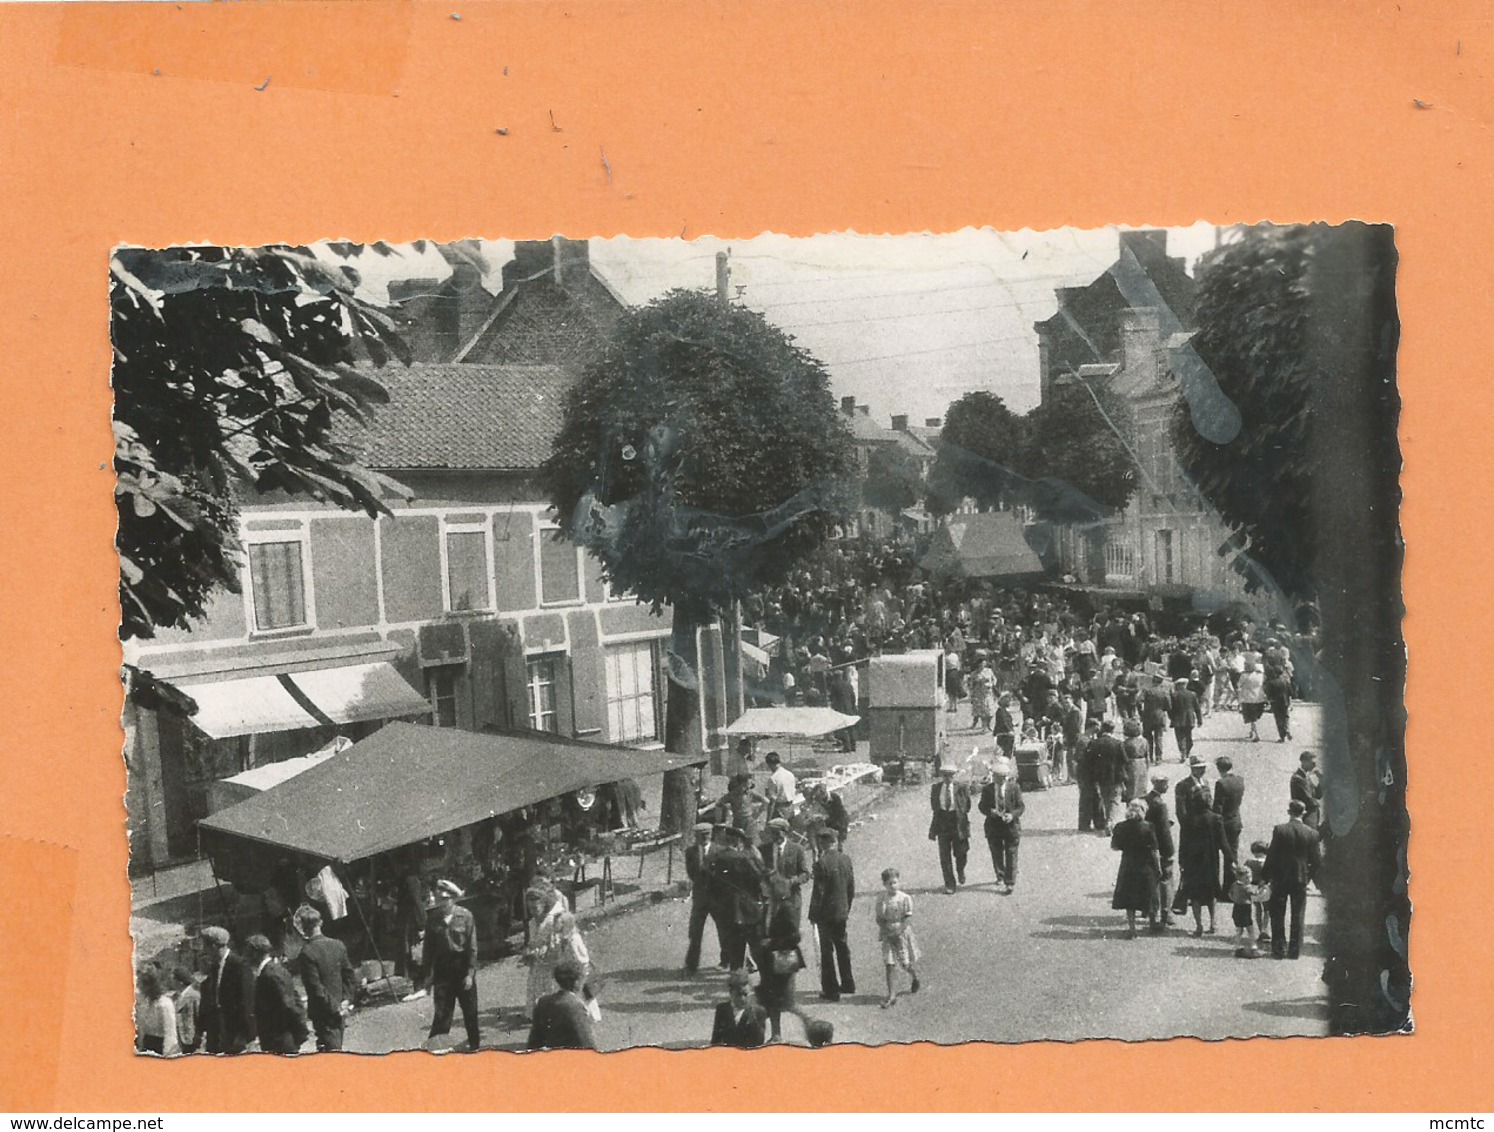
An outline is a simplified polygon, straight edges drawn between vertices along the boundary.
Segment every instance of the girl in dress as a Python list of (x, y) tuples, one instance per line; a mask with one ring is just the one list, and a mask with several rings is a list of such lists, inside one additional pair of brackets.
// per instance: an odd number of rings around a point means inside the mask
[(881, 943), (886, 976), (887, 996), (881, 1005), (884, 1009), (893, 1005), (898, 998), (894, 988), (894, 970), (900, 965), (911, 975), (910, 993), (918, 993), (920, 982), (916, 969), (919, 952), (910, 922), (913, 914), (912, 897), (900, 889), (900, 872), (894, 868), (887, 868), (881, 875), (885, 890), (876, 900), (875, 915)]
[(161, 971), (152, 964), (140, 969), (137, 977), (136, 1024), (136, 1047), (138, 1051), (165, 1056), (177, 1056), (180, 1052), (175, 1006), (171, 994), (167, 991)]
[(553, 889), (534, 887), (525, 894), (529, 917), (529, 940), (524, 955), (528, 968), (525, 1019), (532, 1022), (536, 1002), (552, 990), (552, 971), (556, 959), (557, 941), (556, 927), (560, 916), (568, 911), (565, 898)]
[(574, 962), (581, 970), (580, 993), (586, 1006), (587, 1014), (595, 1021), (601, 1021), (601, 1013), (592, 982), (591, 956), (572, 912), (564, 911), (556, 917), (554, 930), (555, 942), (554, 960), (556, 964), (568, 960)]

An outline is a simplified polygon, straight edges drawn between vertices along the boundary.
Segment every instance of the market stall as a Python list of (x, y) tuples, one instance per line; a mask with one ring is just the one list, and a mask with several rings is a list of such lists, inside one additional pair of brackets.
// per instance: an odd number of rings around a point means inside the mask
[(598, 878), (610, 876), (610, 857), (663, 836), (640, 827), (637, 780), (694, 764), (687, 756), (610, 746), (535, 732), (481, 733), (394, 722), (367, 738), (280, 784), (200, 821), (202, 843), (216, 874), (244, 892), (268, 892), (291, 907), (305, 897), (308, 882), (328, 877), (347, 894), (346, 914), (329, 918), (333, 930), (365, 954), (405, 962), (423, 917), (429, 885), (439, 876), (461, 884), (479, 924), (479, 941), (492, 955), (522, 917), (522, 891), (540, 868), (562, 887), (586, 885), (588, 860)]

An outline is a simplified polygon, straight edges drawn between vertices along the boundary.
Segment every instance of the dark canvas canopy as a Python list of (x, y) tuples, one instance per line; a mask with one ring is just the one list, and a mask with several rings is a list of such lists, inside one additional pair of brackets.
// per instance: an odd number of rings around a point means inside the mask
[(1028, 544), (1017, 516), (1007, 511), (953, 515), (935, 531), (930, 548), (920, 565), (936, 576), (962, 578), (997, 578), (1033, 576), (1043, 573), (1043, 566), (1038, 556)]
[(394, 721), (345, 751), (256, 796), (205, 818), (199, 825), (213, 837), (228, 836), (282, 847), (325, 861), (347, 864), (587, 787), (655, 774), (691, 765), (691, 757), (590, 743), (536, 732), (485, 734)]

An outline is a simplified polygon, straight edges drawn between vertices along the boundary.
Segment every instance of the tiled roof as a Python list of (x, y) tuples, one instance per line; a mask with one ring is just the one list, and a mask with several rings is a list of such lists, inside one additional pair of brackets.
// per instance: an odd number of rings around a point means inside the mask
[(360, 450), (363, 463), (378, 469), (456, 469), (523, 470), (537, 468), (549, 455), (562, 421), (564, 398), (573, 378), (554, 365), (510, 366), (452, 363), (435, 363), (410, 366), (362, 367), (390, 391), (390, 403), (376, 408), (369, 427), (345, 438)]
[(906, 431), (896, 430), (888, 430), (887, 436), (895, 442), (911, 456), (919, 460), (931, 459), (934, 455), (934, 450), (932, 446), (916, 434), (910, 428)]
[(879, 424), (868, 415), (858, 412), (854, 415), (847, 415), (845, 419), (855, 440), (864, 443), (887, 443), (895, 440), (890, 430)]

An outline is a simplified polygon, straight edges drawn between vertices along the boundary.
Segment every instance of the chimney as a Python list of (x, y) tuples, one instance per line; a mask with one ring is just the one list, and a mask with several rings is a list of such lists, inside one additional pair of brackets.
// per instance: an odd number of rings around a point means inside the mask
[(905, 414), (900, 415), (893, 415), (891, 418), (891, 427), (894, 431), (907, 432), (909, 417)]
[(840, 400), (840, 405), (842, 413), (848, 417), (854, 416), (856, 412), (855, 396), (843, 396)]
[(1165, 230), (1147, 230), (1125, 231), (1119, 233), (1119, 245), (1122, 253), (1128, 250), (1140, 261), (1149, 262), (1166, 258), (1167, 234)]
[(1150, 308), (1129, 308), (1121, 312), (1122, 363), (1129, 382), (1139, 379), (1147, 385), (1154, 384), (1160, 376), (1159, 358), (1162, 347), (1159, 312)]
[(552, 259), (556, 284), (567, 289), (579, 286), (581, 279), (590, 271), (589, 258), (589, 242), (585, 240), (573, 240), (558, 235), (551, 239)]
[(932, 418), (926, 418), (924, 424), (926, 428), (942, 428), (942, 418), (938, 417), (934, 417)]

